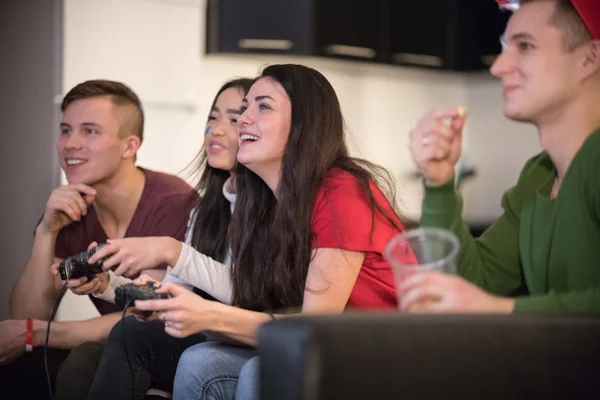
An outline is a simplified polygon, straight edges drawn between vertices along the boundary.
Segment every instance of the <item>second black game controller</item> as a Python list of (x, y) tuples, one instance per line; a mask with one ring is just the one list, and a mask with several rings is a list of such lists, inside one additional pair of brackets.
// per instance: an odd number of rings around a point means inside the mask
[[(115, 291), (115, 303), (120, 309), (124, 309), (129, 306), (133, 306), (136, 299), (137, 300), (167, 299), (171, 297), (168, 293), (157, 293), (154, 291), (158, 288), (154, 286), (156, 282), (150, 281), (143, 285), (135, 285), (132, 283), (118, 287)], [(152, 313), (152, 311), (145, 311), (142, 313), (145, 317), (149, 317)]]

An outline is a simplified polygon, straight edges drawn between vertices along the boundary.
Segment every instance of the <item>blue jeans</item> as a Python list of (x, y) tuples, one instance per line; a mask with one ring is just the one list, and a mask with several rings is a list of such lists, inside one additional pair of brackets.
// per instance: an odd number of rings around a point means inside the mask
[(259, 362), (257, 349), (239, 347), (227, 345), (216, 342), (208, 342), (195, 345), (184, 351), (179, 361), (175, 377), (173, 395), (173, 399), (216, 400), (252, 400), (259, 399)]

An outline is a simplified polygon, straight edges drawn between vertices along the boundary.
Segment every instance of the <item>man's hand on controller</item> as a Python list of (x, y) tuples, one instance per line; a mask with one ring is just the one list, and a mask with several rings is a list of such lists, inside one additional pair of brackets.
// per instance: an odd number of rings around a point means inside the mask
[[(88, 278), (84, 277), (68, 280), (67, 287), (75, 294), (80, 295), (101, 294), (105, 292), (110, 282), (108, 272), (104, 272), (96, 275), (92, 280), (88, 281)], [(59, 276), (59, 263), (54, 263), (51, 267), (51, 273), (55, 276)], [(93, 242), (87, 247), (87, 252), (99, 244), (97, 242)]]
[(74, 221), (78, 221), (87, 214), (87, 210), (94, 200), (96, 195), (96, 190), (91, 187), (84, 184), (70, 184), (57, 187), (51, 194), (47, 203), (43, 218), (37, 228), (39, 232), (53, 233), (57, 233), (64, 227), (70, 224)]

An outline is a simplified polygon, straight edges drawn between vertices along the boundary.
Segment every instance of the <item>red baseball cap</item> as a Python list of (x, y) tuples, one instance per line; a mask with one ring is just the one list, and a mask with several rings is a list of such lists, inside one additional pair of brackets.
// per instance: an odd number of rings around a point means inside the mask
[[(598, 0), (570, 0), (583, 22), (592, 35), (594, 39), (600, 39), (600, 5)], [(507, 9), (514, 11), (519, 8), (519, 0), (495, 0), (498, 4)]]

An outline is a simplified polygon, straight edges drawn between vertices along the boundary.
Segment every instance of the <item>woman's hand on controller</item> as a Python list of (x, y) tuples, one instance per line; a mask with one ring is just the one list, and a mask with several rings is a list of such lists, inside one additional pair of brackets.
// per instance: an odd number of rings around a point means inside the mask
[(138, 310), (154, 311), (153, 315), (158, 315), (159, 318), (165, 322), (165, 331), (172, 336), (179, 338), (183, 338), (195, 333), (213, 329), (216, 325), (214, 318), (213, 308), (219, 305), (220, 303), (204, 299), (191, 291), (181, 286), (169, 282), (162, 285), (156, 291), (156, 293), (166, 293), (171, 295), (172, 297), (168, 299), (146, 300), (136, 300), (135, 305)]
[(166, 263), (173, 266), (177, 261), (181, 252), (182, 243), (170, 237), (143, 237), (138, 238), (109, 239), (106, 246), (101, 249), (90, 258), (89, 262), (93, 263), (107, 257), (102, 264), (104, 271), (115, 267), (114, 274), (129, 277), (137, 276), (141, 271), (154, 268), (161, 264)]
[[(155, 288), (161, 287), (161, 283), (156, 281), (154, 278), (147, 274), (143, 274), (131, 282), (137, 286), (145, 286), (148, 282), (152, 282)], [(151, 321), (159, 318), (157, 312), (152, 312), (152, 314), (146, 317), (141, 310), (139, 310), (132, 306), (133, 307), (128, 308), (138, 321)]]

